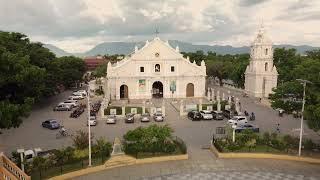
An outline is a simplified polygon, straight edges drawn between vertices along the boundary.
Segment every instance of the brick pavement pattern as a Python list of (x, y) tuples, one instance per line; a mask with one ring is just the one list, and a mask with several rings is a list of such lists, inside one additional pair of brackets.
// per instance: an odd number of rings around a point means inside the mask
[(272, 180), (315, 180), (318, 178), (312, 177), (307, 177), (303, 175), (295, 174), (289, 174), (278, 172), (271, 172), (251, 171), (222, 171), (218, 172), (200, 172), (192, 174), (189, 173), (185, 174), (175, 174), (167, 175), (152, 177), (144, 177), (139, 180), (230, 180), (228, 179), (237, 180)]

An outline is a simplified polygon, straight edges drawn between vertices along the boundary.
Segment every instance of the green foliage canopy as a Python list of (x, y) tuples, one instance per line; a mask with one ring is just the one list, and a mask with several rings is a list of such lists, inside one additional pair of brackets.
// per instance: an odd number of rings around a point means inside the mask
[(37, 43), (31, 42), (26, 35), (20, 33), (0, 31), (0, 129), (15, 127), (19, 127), (23, 118), (28, 116), (33, 104), (37, 102), (42, 98), (53, 95), (57, 92), (60, 85), (63, 85), (68, 88), (73, 82), (80, 81), (85, 70), (85, 66), (83, 60), (73, 57), (66, 57), (58, 58), (46, 48), (43, 47), (41, 43)]

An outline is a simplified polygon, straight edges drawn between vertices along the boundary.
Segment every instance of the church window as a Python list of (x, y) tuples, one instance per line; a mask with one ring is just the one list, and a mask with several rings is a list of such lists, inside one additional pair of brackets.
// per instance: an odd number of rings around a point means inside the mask
[(268, 63), (266, 61), (265, 66), (265, 71), (268, 71)]
[(160, 66), (161, 65), (157, 64), (155, 66), (155, 72), (160, 72)]
[(266, 47), (265, 51), (265, 55), (268, 55), (268, 49)]
[(140, 72), (144, 72), (144, 67), (140, 67)]
[(175, 71), (175, 67), (173, 66), (171, 66), (171, 72), (174, 72)]

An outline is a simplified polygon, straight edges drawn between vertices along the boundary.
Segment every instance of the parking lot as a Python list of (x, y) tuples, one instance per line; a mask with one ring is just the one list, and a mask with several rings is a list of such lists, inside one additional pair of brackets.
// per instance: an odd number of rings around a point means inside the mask
[[(41, 124), (44, 120), (52, 118), (58, 119), (71, 134), (79, 130), (83, 130), (87, 131), (87, 110), (79, 118), (69, 118), (71, 111), (53, 111), (53, 107), (68, 97), (72, 92), (66, 91), (56, 96), (51, 98), (46, 101), (36, 105), (29, 117), (25, 119), (23, 124), (19, 128), (6, 130), (3, 130), (0, 136), (1, 140), (0, 150), (9, 153), (17, 148), (32, 149), (40, 147), (44, 150), (56, 148), (60, 148), (71, 145), (72, 141), (70, 137), (65, 137), (56, 139), (57, 130), (51, 130), (41, 127)], [(137, 117), (134, 123), (126, 124), (122, 118), (119, 118), (116, 124), (106, 124), (105, 121), (98, 118), (98, 122), (97, 126), (92, 126), (91, 129), (96, 139), (101, 136), (106, 138), (112, 142), (115, 137), (120, 137), (129, 130), (142, 126), (147, 126), (151, 124), (168, 124), (175, 130), (174, 134), (185, 140), (192, 158), (197, 156), (202, 147), (208, 145), (212, 136), (215, 131), (216, 127), (220, 127), (226, 125), (227, 118), (222, 121), (193, 121), (189, 120), (184, 116), (180, 117), (177, 109), (172, 104), (170, 99), (165, 99), (166, 115), (164, 122), (155, 122), (151, 118), (151, 122), (141, 123)], [(257, 103), (255, 99), (249, 98), (242, 98), (240, 93), (232, 90), (231, 94), (240, 98), (243, 110), (245, 109), (249, 112), (255, 112), (256, 118), (252, 123), (258, 125), (262, 132), (267, 131), (274, 132), (276, 128), (276, 124), (280, 122), (280, 131), (284, 134), (293, 134), (298, 135), (297, 127), (299, 129), (300, 120), (286, 115), (280, 118), (276, 111), (264, 105)], [(304, 135), (318, 141), (320, 136), (307, 128)], [(86, 103), (86, 99), (79, 101), (79, 103)], [(227, 89), (219, 89), (223, 91), (227, 93)]]

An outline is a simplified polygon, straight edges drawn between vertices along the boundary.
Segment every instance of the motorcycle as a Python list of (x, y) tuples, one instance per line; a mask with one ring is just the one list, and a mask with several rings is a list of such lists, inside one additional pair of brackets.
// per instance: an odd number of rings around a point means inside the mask
[(254, 121), (255, 119), (255, 115), (252, 114), (249, 119), (250, 121)]

